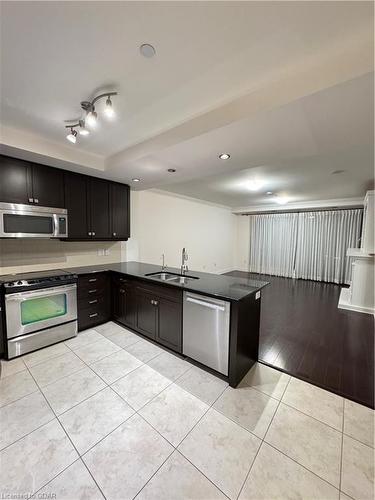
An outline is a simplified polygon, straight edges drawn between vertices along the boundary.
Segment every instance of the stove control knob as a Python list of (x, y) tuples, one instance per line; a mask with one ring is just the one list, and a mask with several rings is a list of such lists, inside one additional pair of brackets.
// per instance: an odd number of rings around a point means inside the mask
[(22, 281), (20, 279), (17, 283), (17, 285), (22, 285)]

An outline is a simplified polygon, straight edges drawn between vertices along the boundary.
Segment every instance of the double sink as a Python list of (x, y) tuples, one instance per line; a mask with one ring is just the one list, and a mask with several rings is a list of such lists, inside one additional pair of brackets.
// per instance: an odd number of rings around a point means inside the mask
[(165, 282), (170, 282), (183, 285), (189, 283), (189, 281), (200, 279), (197, 277), (177, 274), (163, 271), (164, 272), (161, 272), (149, 273), (145, 275)]

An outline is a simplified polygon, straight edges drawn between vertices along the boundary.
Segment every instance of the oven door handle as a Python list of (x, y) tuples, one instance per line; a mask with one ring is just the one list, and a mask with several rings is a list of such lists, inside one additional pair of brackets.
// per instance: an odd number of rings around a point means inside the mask
[(70, 284), (68, 285), (63, 285), (55, 287), (52, 287), (44, 289), (27, 291), (16, 293), (7, 294), (5, 297), (5, 302), (16, 301), (21, 301), (29, 299), (33, 297), (37, 298), (40, 297), (53, 294), (67, 292), (72, 291), (77, 288), (77, 284)]

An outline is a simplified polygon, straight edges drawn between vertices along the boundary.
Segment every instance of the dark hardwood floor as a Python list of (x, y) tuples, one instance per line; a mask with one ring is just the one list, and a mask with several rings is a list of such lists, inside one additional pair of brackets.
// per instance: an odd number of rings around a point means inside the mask
[(233, 270), (229, 275), (244, 278), (250, 277), (271, 282), (262, 292), (260, 343), (259, 361), (286, 372), (292, 375), (367, 406), (374, 408), (374, 319), (372, 315), (354, 312), (337, 308), (341, 286), (333, 284), (254, 274)]

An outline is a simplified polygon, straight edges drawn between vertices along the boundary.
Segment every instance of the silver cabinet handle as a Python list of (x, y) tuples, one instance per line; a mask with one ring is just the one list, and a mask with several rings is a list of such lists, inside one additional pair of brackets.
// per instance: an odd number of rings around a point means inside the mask
[(88, 280), (90, 281), (88, 282), (96, 282), (97, 280), (97, 278), (93, 278)]
[(92, 318), (98, 316), (98, 313), (92, 313), (94, 314), (90, 314), (89, 317)]
[(90, 232), (88, 232), (88, 235), (91, 236), (93, 234)]
[(39, 200), (36, 198), (34, 198), (34, 201), (35, 203), (39, 203)]
[(88, 302), (90, 303), (88, 304), (94, 304), (98, 302), (98, 300), (96, 299)]
[(93, 293), (97, 292), (97, 289), (91, 289), (93, 290), (89, 290), (88, 293)]
[(33, 203), (34, 201), (34, 199), (32, 198), (28, 198), (29, 203)]
[(95, 232), (92, 232), (92, 235), (95, 236)]
[(113, 236), (117, 236), (117, 233), (115, 232), (113, 232)]

